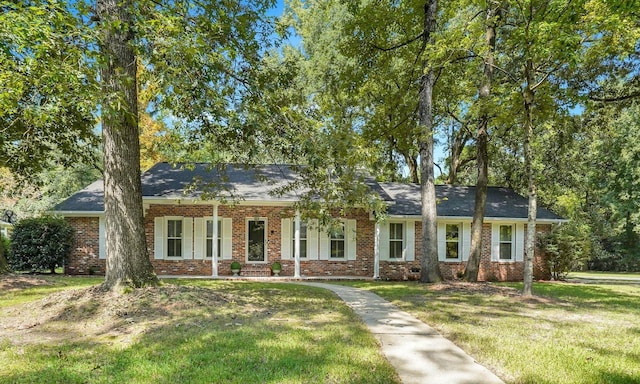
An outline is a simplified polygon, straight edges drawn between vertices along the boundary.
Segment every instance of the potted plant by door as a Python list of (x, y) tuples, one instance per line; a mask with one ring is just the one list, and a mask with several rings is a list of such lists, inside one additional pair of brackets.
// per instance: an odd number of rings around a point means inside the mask
[(235, 261), (231, 263), (230, 267), (231, 271), (233, 274), (233, 276), (239, 276), (239, 273), (241, 269), (241, 265), (239, 262)]
[(282, 268), (281, 263), (277, 262), (275, 262), (271, 265), (271, 269), (274, 275), (275, 276), (277, 277), (281, 271)]

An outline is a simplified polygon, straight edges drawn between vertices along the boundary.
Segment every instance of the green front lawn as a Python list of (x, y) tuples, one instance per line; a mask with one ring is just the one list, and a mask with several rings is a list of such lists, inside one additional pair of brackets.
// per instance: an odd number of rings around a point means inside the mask
[(521, 284), (485, 285), (486, 289), (473, 288), (463, 285), (422, 285), (415, 283), (380, 283), (358, 282), (351, 285), (371, 290), (393, 302), (435, 328), (509, 383), (640, 383), (640, 285), (624, 285), (548, 283), (536, 283), (533, 288), (538, 298), (524, 299), (513, 288), (521, 289)]
[(640, 273), (616, 272), (585, 271), (587, 272), (572, 272), (567, 276), (570, 280), (571, 278), (590, 279), (599, 279), (608, 280), (606, 279), (615, 280), (636, 279), (640, 279)]
[[(88, 300), (80, 293), (70, 294), (69, 300), (52, 311), (51, 297), (17, 306), (5, 306), (0, 313), (0, 333), (19, 307), (24, 315), (39, 308), (47, 313), (47, 319), (27, 322), (28, 329), (0, 335), (0, 382), (7, 383), (344, 383), (399, 383), (398, 378), (393, 368), (380, 354), (376, 341), (350, 309), (332, 293), (317, 288), (288, 284), (233, 282), (202, 280), (167, 280), (164, 287), (134, 291), (126, 295), (103, 300), (97, 295)], [(41, 288), (33, 288), (37, 294), (28, 289), (13, 293), (14, 303), (41, 296)], [(47, 289), (71, 288), (68, 278), (60, 278), (60, 286)], [(75, 280), (80, 288), (85, 281)], [(121, 302), (116, 307), (110, 300)]]

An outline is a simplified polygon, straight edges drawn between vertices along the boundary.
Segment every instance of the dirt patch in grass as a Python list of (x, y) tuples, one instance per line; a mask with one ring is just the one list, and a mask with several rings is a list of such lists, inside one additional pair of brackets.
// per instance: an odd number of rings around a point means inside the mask
[(12, 290), (25, 289), (39, 286), (52, 285), (49, 281), (43, 278), (36, 275), (5, 274), (0, 274), (0, 291), (5, 292)]
[[(129, 344), (140, 334), (153, 327), (172, 322), (179, 326), (189, 319), (185, 315), (205, 308), (222, 307), (237, 300), (233, 295), (201, 287), (170, 285), (133, 289), (129, 293), (105, 292), (98, 286), (80, 289), (74, 289), (57, 292), (39, 300), (6, 308), (0, 315), (0, 340), (7, 339), (14, 344), (31, 344), (59, 342), (84, 339), (99, 340), (110, 343)], [(50, 283), (35, 276), (22, 276), (14, 275), (2, 277), (2, 289), (12, 289), (27, 288)], [(250, 306), (243, 306), (242, 310), (246, 312), (252, 310)]]
[(557, 299), (541, 296), (531, 296), (527, 297), (523, 296), (520, 290), (512, 287), (498, 285), (488, 282), (480, 282), (474, 283), (458, 281), (450, 281), (427, 286), (431, 291), (443, 294), (476, 294), (486, 296), (502, 296), (512, 298), (527, 304), (559, 304), (563, 302)]

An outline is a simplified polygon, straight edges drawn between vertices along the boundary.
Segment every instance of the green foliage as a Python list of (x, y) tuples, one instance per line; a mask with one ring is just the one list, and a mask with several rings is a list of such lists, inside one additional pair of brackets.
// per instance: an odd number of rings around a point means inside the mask
[(540, 234), (538, 238), (538, 247), (546, 253), (548, 263), (553, 279), (558, 280), (563, 280), (569, 272), (583, 268), (591, 254), (591, 243), (590, 232), (588, 226), (574, 222), (560, 225), (554, 225), (548, 233)]
[(271, 266), (272, 271), (278, 271), (278, 272), (282, 270), (282, 266), (280, 262), (274, 262)]
[(241, 268), (241, 264), (239, 262), (235, 261), (230, 264), (230, 269), (233, 270), (240, 270)]
[(11, 239), (11, 252), (9, 261), (13, 269), (19, 271), (50, 271), (54, 273), (56, 267), (62, 266), (72, 250), (74, 238), (74, 230), (67, 221), (61, 218), (48, 216), (37, 218), (25, 219), (17, 223), (14, 227)]
[(93, 156), (92, 150), (97, 144), (98, 136), (94, 133), (97, 85), (96, 78), (91, 68), (90, 31), (82, 26), (82, 21), (70, 12), (65, 3), (54, 0), (34, 0), (27, 2), (2, 2), (0, 16), (0, 71), (0, 124), (0, 167), (7, 167), (17, 176), (28, 178), (53, 163), (69, 166), (84, 161), (90, 161)]

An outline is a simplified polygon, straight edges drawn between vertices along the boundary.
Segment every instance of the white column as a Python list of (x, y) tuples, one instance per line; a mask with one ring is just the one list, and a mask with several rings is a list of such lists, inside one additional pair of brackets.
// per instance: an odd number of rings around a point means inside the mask
[(373, 278), (375, 279), (379, 279), (380, 277), (379, 273), (380, 263), (380, 225), (377, 221), (375, 224), (374, 253), (374, 273)]
[(212, 225), (213, 229), (212, 246), (212, 277), (218, 277), (218, 256), (219, 252), (218, 247), (218, 235), (219, 231), (218, 224), (218, 205), (216, 202), (213, 207), (213, 220)]
[(295, 230), (294, 237), (294, 278), (300, 278), (300, 219), (300, 212), (296, 209), (294, 229)]

